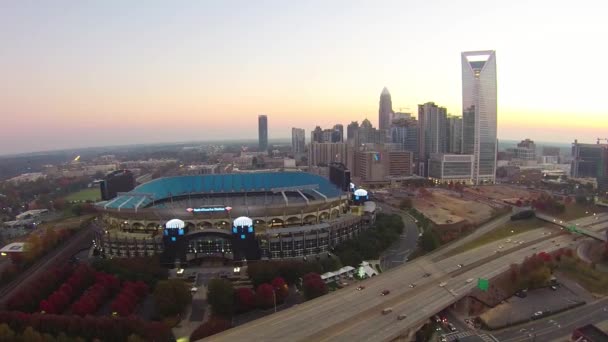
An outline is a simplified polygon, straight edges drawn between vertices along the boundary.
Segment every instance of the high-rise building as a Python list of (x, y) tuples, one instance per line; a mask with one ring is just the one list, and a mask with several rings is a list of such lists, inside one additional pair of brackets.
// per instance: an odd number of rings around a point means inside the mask
[(109, 200), (117, 196), (118, 193), (124, 192), (128, 192), (134, 189), (135, 185), (135, 178), (132, 172), (126, 169), (124, 170), (120, 170), (114, 171), (106, 175), (100, 183), (101, 198), (105, 201)]
[(265, 115), (259, 115), (258, 118), (258, 127), (259, 145), (258, 150), (261, 152), (267, 151), (268, 147), (268, 125), (267, 116)]
[(462, 117), (448, 115), (447, 120), (448, 120), (447, 129), (447, 139), (448, 137), (447, 146), (447, 152), (454, 154), (462, 154)]
[(320, 143), (324, 142), (323, 139), (323, 131), (320, 126), (316, 126), (314, 130), (311, 133), (311, 138), (310, 142), (313, 143), (313, 142)]
[[(337, 124), (333, 126), (334, 132), (332, 135), (332, 142), (344, 142), (344, 126), (341, 124)], [(335, 139), (336, 141), (333, 140)]]
[(414, 117), (409, 119), (398, 119), (393, 121), (391, 128), (391, 142), (402, 146), (402, 150), (411, 151), (413, 154), (414, 161), (418, 160), (418, 122)]
[(312, 142), (309, 147), (309, 166), (326, 166), (333, 162), (337, 162), (345, 164), (347, 163), (348, 154), (347, 145), (346, 143), (318, 143)]
[(379, 122), (378, 126), (380, 130), (384, 130), (385, 134), (390, 128), (390, 126), (392, 115), (393, 115), (392, 104), (391, 96), (386, 86), (382, 91), (380, 98), (379, 105)]
[(572, 146), (572, 153), (571, 176), (574, 178), (596, 178), (598, 189), (602, 197), (608, 197), (608, 144), (580, 144), (576, 139)]
[(347, 140), (348, 142), (355, 141), (358, 133), (359, 127), (359, 125), (357, 121), (352, 121), (347, 127)]
[(381, 130), (374, 128), (369, 120), (365, 119), (361, 124), (358, 131), (358, 135), (356, 145), (367, 144), (371, 143), (376, 144), (383, 144), (386, 142), (387, 134), (386, 130)]
[(408, 151), (388, 151), (381, 149), (377, 151), (361, 151), (355, 152), (355, 175), (365, 182), (374, 182), (385, 181), (387, 177), (394, 176), (392, 177), (410, 176), (412, 173), (412, 153)]
[(474, 155), (473, 183), (477, 184), (495, 181), (497, 151), (497, 83), (495, 50), (463, 52), (461, 56), (462, 66), (463, 121), (463, 153)]
[(536, 147), (535, 142), (529, 139), (525, 139), (518, 143), (517, 146), (514, 151), (515, 153), (515, 158), (525, 160), (536, 160)]
[(300, 128), (292, 128), (292, 150), (294, 154), (304, 153), (305, 149), (305, 130)]
[(420, 176), (426, 176), (428, 172), (427, 168), (428, 160), (431, 154), (440, 153), (445, 153), (447, 150), (447, 112), (446, 108), (437, 106), (434, 102), (429, 102), (418, 106), (418, 142), (419, 156), (418, 171)]
[(560, 148), (558, 147), (547, 146), (543, 146), (542, 149), (542, 156), (552, 156), (559, 157), (560, 155)]
[(398, 120), (408, 120), (412, 118), (411, 113), (398, 112), (394, 112), (392, 118), (391, 123)]

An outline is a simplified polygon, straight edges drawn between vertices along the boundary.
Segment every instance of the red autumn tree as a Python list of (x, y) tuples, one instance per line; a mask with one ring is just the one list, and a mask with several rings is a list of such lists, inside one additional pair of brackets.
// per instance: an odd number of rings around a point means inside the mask
[(256, 290), (256, 300), (258, 307), (266, 309), (273, 307), (275, 303), (274, 292), (272, 285), (265, 283), (258, 286)]
[(239, 288), (235, 290), (235, 294), (236, 308), (238, 312), (246, 312), (253, 309), (256, 303), (256, 296), (253, 290), (249, 288)]

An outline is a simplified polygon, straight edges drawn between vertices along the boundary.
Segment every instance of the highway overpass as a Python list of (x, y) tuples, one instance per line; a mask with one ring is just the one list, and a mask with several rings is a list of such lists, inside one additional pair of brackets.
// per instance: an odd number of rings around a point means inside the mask
[[(522, 262), (526, 257), (539, 252), (550, 252), (563, 247), (574, 246), (573, 236), (552, 228), (542, 228), (510, 237), (510, 242), (498, 241), (451, 257), (437, 258), (438, 253), (419, 258), (361, 283), (366, 288), (360, 292), (351, 286), (304, 303), (297, 306), (212, 336), (212, 341), (390, 341), (411, 333), (427, 321), (431, 316), (466, 296), (476, 285), (475, 280), (468, 283), (468, 279), (491, 278), (507, 270), (510, 264)], [(380, 312), (389, 307), (394, 310), (385, 316)], [(388, 296), (380, 296), (383, 289), (392, 291)], [(408, 316), (402, 320), (396, 319), (401, 313)]]
[(566, 222), (557, 218), (544, 214), (540, 213), (536, 213), (536, 217), (540, 219), (560, 226), (564, 228), (573, 233), (578, 233), (592, 238), (600, 241), (607, 242), (608, 240), (608, 233), (603, 233), (599, 232), (586, 228), (587, 226), (592, 225), (596, 225), (608, 222), (608, 218), (601, 214), (597, 215), (598, 214), (591, 215), (579, 220), (585, 222), (591, 219), (591, 223), (588, 223), (583, 224), (575, 222)]

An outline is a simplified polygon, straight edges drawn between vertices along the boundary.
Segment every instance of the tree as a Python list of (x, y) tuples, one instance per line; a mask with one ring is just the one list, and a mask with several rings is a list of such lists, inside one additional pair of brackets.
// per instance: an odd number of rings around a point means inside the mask
[(309, 273), (303, 276), (303, 287), (305, 298), (310, 299), (315, 298), (327, 293), (327, 286), (321, 278), (319, 274), (315, 273)]
[(231, 316), (234, 308), (234, 289), (232, 284), (230, 281), (223, 279), (212, 279), (209, 283), (207, 293), (207, 299), (213, 313), (222, 316)]
[(253, 290), (249, 288), (239, 288), (235, 290), (236, 311), (240, 313), (246, 312), (252, 310), (255, 306), (256, 301), (255, 294)]
[(164, 317), (175, 315), (182, 313), (188, 304), (191, 303), (192, 296), (186, 283), (181, 280), (176, 279), (172, 279), (158, 282), (154, 291), (154, 300), (159, 314)]
[(429, 228), (424, 231), (421, 238), (421, 246), (424, 250), (428, 252), (432, 251), (440, 246), (440, 242), (439, 238), (433, 229)]
[(8, 324), (4, 323), (3, 323), (1, 324), (0, 325), (0, 342), (10, 342), (15, 341), (15, 332), (10, 328)]
[(278, 303), (279, 302), (283, 302), (286, 297), (288, 296), (289, 292), (289, 288), (284, 279), (280, 277), (276, 277), (272, 282), (271, 284), (273, 287), (275, 291)]
[(405, 198), (400, 201), (399, 208), (402, 210), (404, 210), (412, 208), (412, 200), (409, 198)]
[(273, 307), (275, 303), (275, 292), (272, 285), (265, 283), (257, 287), (256, 292), (256, 301), (259, 308), (267, 309)]
[(195, 341), (215, 334), (228, 329), (231, 327), (231, 322), (224, 318), (212, 315), (210, 319), (201, 325), (191, 334), (190, 339), (191, 341)]
[(24, 331), (22, 335), (22, 341), (25, 342), (44, 342), (42, 335), (31, 327), (27, 327)]

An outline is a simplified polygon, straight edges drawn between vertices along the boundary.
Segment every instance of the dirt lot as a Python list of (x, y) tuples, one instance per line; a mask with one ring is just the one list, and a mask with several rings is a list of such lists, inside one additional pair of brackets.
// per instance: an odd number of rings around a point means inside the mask
[(507, 200), (512, 199), (516, 200), (522, 198), (524, 199), (529, 198), (534, 198), (538, 197), (539, 193), (533, 190), (528, 190), (523, 188), (505, 185), (491, 185), (487, 186), (481, 186), (474, 188), (467, 188), (464, 190), (493, 199), (498, 200)]
[(492, 208), (485, 204), (475, 201), (465, 200), (440, 192), (434, 192), (426, 196), (417, 198), (414, 202), (414, 207), (437, 225), (454, 224), (466, 220), (473, 224), (478, 224), (489, 219), (492, 214)]

